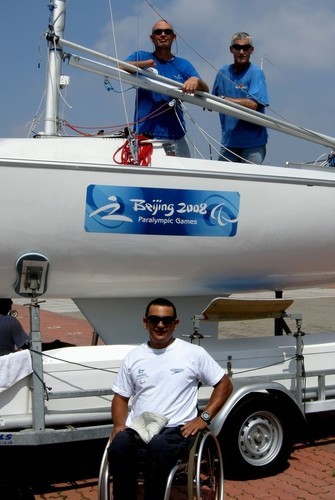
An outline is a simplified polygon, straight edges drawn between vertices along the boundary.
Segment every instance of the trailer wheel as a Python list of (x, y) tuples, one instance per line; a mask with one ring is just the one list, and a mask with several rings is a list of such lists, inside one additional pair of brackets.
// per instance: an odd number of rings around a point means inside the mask
[(225, 471), (235, 476), (243, 474), (254, 476), (260, 476), (279, 471), (287, 461), (292, 449), (292, 443), (287, 423), (287, 419), (284, 415), (285, 408), (281, 410), (279, 401), (264, 394), (254, 394), (252, 398), (245, 400), (232, 411), (221, 432), (219, 438), (222, 448)]

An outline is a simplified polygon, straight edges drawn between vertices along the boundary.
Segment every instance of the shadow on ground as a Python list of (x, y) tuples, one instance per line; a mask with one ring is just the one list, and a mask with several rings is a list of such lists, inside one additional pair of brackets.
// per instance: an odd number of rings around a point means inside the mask
[[(34, 447), (27, 446), (23, 447), (0, 447), (1, 474), (0, 479), (0, 500), (34, 500), (34, 496), (55, 491), (73, 489), (73, 484), (84, 480), (86, 488), (90, 479), (92, 479), (92, 485), (96, 485), (102, 456), (106, 442), (106, 438), (101, 440), (89, 440), (85, 442), (78, 442), (62, 444), (46, 445)], [(63, 485), (60, 489), (59, 483)], [(56, 489), (53, 485), (57, 485)]]

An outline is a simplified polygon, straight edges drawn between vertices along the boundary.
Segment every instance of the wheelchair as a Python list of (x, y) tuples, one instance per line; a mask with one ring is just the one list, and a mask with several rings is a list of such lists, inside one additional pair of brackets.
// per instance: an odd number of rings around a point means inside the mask
[[(219, 443), (214, 433), (207, 429), (197, 433), (194, 442), (185, 459), (180, 459), (171, 470), (167, 480), (164, 500), (170, 500), (174, 488), (178, 487), (178, 491), (186, 492), (177, 498), (186, 498), (189, 500), (224, 500), (224, 484), (223, 465), (221, 451)], [(109, 439), (104, 451), (100, 467), (98, 485), (98, 500), (111, 500), (112, 478), (109, 473), (108, 453), (107, 452), (110, 441)], [(139, 482), (143, 481), (143, 476), (139, 475), (138, 480)]]

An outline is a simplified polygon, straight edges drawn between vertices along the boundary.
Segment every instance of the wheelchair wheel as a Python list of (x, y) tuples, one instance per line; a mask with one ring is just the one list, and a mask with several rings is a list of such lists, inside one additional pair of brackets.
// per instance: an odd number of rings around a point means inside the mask
[(188, 499), (192, 500), (195, 498), (198, 500), (223, 500), (224, 496), (224, 484), (223, 467), (221, 451), (219, 443), (215, 435), (209, 431), (199, 433), (189, 455), (188, 472)]
[(110, 493), (109, 469), (108, 458), (108, 449), (110, 442), (110, 438), (105, 447), (100, 467), (98, 483), (98, 500), (109, 500), (111, 496)]

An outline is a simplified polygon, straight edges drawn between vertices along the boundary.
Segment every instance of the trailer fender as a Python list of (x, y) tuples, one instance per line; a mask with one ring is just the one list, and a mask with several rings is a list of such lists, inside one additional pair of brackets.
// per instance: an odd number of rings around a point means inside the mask
[(245, 398), (252, 395), (254, 393), (260, 393), (267, 394), (275, 398), (278, 398), (289, 405), (289, 407), (295, 414), (295, 418), (300, 424), (306, 421), (302, 408), (300, 408), (297, 401), (294, 396), (286, 387), (279, 383), (275, 382), (268, 382), (265, 386), (264, 382), (251, 381), (247, 383), (237, 380), (233, 382), (233, 390), (230, 396), (224, 405), (212, 421), (210, 427), (211, 431), (218, 436), (224, 424), (234, 407)]

